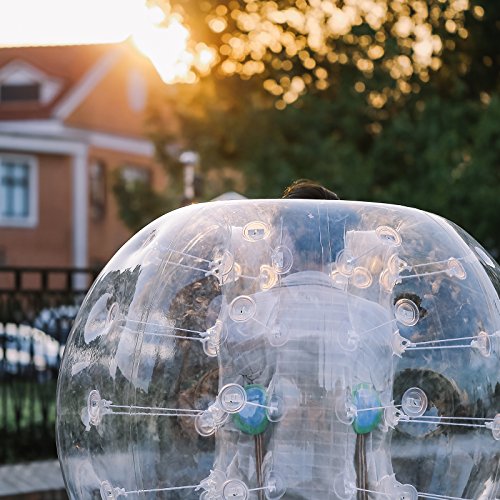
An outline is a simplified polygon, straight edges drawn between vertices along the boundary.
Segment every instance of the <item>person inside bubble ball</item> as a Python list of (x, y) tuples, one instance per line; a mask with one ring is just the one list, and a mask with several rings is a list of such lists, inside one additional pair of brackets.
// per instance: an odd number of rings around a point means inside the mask
[(289, 185), (284, 191), (282, 197), (284, 199), (313, 199), (336, 200), (340, 199), (337, 194), (314, 181), (307, 179), (298, 179)]
[[(229, 321), (227, 339), (219, 353), (219, 388), (234, 382), (245, 388), (248, 399), (262, 406), (248, 405), (217, 431), (214, 469), (223, 472), (227, 479), (239, 479), (252, 488), (266, 488), (271, 478), (280, 477), (278, 482), (286, 486), (286, 498), (302, 499), (321, 498), (345, 498), (344, 484), (353, 484), (361, 489), (369, 489), (368, 477), (381, 479), (393, 473), (387, 444), (388, 434), (379, 429), (381, 411), (369, 411), (354, 424), (345, 413), (346, 398), (357, 397), (368, 408), (389, 404), (392, 394), (392, 363), (381, 362), (392, 357), (388, 340), (392, 334), (387, 310), (379, 304), (348, 292), (345, 285), (332, 282), (332, 266), (338, 253), (345, 247), (350, 214), (340, 209), (311, 212), (296, 204), (289, 205), (285, 203), (272, 223), (281, 235), (280, 242), (294, 258), (290, 270), (279, 279), (276, 286), (252, 295), (256, 312), (252, 321), (244, 322)], [(285, 189), (284, 199), (340, 200), (335, 193), (312, 181), (300, 180)], [(279, 407), (276, 415), (268, 414), (263, 407), (271, 401)], [(358, 241), (351, 230), (349, 241), (370, 245), (364, 233)], [(265, 493), (260, 490), (255, 492), (262, 499)], [(359, 255), (365, 251), (358, 246)]]

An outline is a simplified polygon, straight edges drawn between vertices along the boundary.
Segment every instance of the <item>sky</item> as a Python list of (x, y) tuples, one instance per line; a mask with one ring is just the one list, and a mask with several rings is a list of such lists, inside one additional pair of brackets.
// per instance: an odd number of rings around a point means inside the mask
[(106, 43), (115, 43), (131, 38), (137, 46), (153, 63), (164, 81), (168, 83), (193, 80), (194, 74), (191, 68), (196, 67), (201, 70), (211, 64), (214, 56), (213, 52), (203, 44), (189, 46), (190, 34), (178, 16), (167, 16), (159, 7), (147, 8), (144, 0), (0, 0), (0, 47), (19, 46)]

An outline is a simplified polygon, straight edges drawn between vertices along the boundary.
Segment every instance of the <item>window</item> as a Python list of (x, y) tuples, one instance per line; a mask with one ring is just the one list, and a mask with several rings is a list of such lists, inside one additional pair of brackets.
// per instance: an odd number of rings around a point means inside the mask
[(5, 83), (0, 86), (0, 102), (38, 102), (40, 98), (40, 83), (18, 84), (9, 84)]
[(132, 186), (138, 183), (141, 184), (150, 184), (150, 173), (147, 169), (135, 166), (128, 165), (121, 168), (121, 175), (123, 180), (127, 185)]
[(150, 171), (146, 168), (142, 168), (137, 166), (127, 165), (120, 169), (120, 176), (125, 189), (129, 192), (134, 192), (142, 189), (145, 187), (149, 187), (151, 183), (151, 175)]
[(63, 88), (63, 80), (49, 75), (41, 70), (22, 60), (12, 60), (0, 67), (0, 106), (15, 107), (15, 105), (46, 105), (54, 101), (54, 100)]
[(34, 158), (22, 156), (0, 155), (0, 225), (5, 226), (32, 227), (36, 225), (37, 221), (37, 167)]
[(104, 163), (100, 161), (95, 161), (90, 166), (90, 212), (93, 220), (100, 221), (105, 216), (106, 210), (107, 193), (106, 178), (106, 168)]

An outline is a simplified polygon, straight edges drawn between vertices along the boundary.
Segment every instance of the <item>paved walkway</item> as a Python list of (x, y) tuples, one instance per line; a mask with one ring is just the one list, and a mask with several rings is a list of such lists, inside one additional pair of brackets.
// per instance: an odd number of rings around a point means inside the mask
[(0, 498), (4, 497), (38, 492), (51, 491), (57, 491), (65, 489), (61, 471), (58, 460), (53, 460), (49, 461), (44, 461), (4, 466), (0, 466)]

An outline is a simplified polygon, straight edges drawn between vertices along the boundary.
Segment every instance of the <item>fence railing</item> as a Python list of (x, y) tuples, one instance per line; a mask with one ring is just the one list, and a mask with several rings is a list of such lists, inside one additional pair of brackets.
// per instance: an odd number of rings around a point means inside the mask
[(88, 289), (99, 272), (93, 269), (0, 267), (0, 464), (55, 457), (55, 398), (57, 377), (61, 358), (66, 341), (79, 308)]

